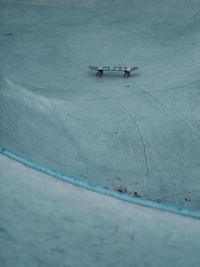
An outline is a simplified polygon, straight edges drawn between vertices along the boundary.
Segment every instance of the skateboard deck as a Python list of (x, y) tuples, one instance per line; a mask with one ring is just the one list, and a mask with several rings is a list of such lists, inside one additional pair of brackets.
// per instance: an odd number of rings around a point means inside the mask
[(99, 77), (101, 77), (103, 75), (103, 71), (124, 71), (124, 77), (126, 78), (130, 76), (130, 72), (133, 71), (137, 70), (139, 68), (137, 67), (115, 67), (103, 66), (105, 67), (99, 66), (90, 66), (88, 67), (92, 70), (98, 71), (97, 72), (96, 76)]

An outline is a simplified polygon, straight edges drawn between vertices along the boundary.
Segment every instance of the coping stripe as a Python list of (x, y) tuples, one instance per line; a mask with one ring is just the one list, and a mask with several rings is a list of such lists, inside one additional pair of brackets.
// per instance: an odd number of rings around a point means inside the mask
[(151, 208), (158, 209), (164, 211), (176, 213), (182, 215), (189, 216), (197, 218), (200, 218), (200, 211), (186, 209), (174, 206), (143, 199), (131, 196), (130, 195), (118, 192), (90, 183), (87, 182), (80, 179), (69, 176), (65, 174), (60, 173), (56, 171), (43, 166), (36, 163), (32, 161), (22, 157), (0, 146), (0, 153), (29, 167), (49, 175), (61, 180), (65, 181), (77, 186), (103, 194), (109, 196), (129, 202)]

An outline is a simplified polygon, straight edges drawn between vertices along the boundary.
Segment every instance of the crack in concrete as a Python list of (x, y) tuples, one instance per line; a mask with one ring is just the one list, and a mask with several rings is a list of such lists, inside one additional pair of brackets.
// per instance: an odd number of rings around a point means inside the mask
[(117, 98), (114, 98), (117, 103), (122, 107), (129, 116), (135, 125), (139, 134), (141, 141), (143, 149), (144, 158), (145, 162), (146, 173), (147, 181), (147, 187), (148, 197), (150, 194), (150, 183), (149, 179), (150, 181), (149, 173), (148, 158), (147, 156), (146, 145), (144, 141), (144, 137), (142, 132), (135, 118), (121, 103), (121, 102), (118, 101)]
[(142, 93), (144, 93), (149, 96), (156, 102), (158, 103), (164, 108), (171, 113), (177, 118), (184, 123), (187, 128), (189, 129), (192, 134), (193, 137), (199, 141), (199, 136), (196, 132), (196, 131), (193, 126), (192, 126), (181, 116), (182, 115), (174, 111), (167, 106), (157, 98), (150, 93), (148, 92), (142, 87), (134, 81), (133, 82), (134, 84), (144, 92)]

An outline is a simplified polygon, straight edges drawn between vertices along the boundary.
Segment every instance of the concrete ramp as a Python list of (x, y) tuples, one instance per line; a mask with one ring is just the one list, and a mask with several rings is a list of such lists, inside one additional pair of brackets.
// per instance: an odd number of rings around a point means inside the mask
[[(199, 218), (200, 202), (200, 78), (199, 50), (200, 40), (200, 3), (196, 0), (170, 0), (166, 2), (159, 0), (109, 0), (95, 1), (87, 0), (0, 0), (0, 151), (10, 151), (16, 155), (15, 159), (23, 158), (25, 162), (32, 161), (34, 166), (43, 166), (57, 173), (72, 177), (80, 184), (90, 184), (97, 187), (99, 193), (109, 189), (117, 198), (112, 198), (71, 185), (47, 176), (2, 156), (0, 158), (2, 211), (0, 217), (0, 239), (3, 249), (1, 255), (3, 266), (99, 266), (184, 266), (188, 265), (199, 266), (198, 246), (199, 233), (197, 219), (177, 215), (166, 212), (168, 210), (184, 211), (183, 214), (196, 214)], [(123, 72), (106, 72), (101, 78), (97, 78), (94, 71), (89, 70), (88, 65), (139, 67), (128, 79), (123, 79)], [(132, 199), (165, 207), (165, 212), (119, 200), (119, 191), (124, 198)]]
[(200, 228), (198, 219), (153, 209), (126, 202), (77, 187), (68, 183), (58, 180), (29, 168), (0, 154), (1, 177), (0, 182), (0, 201), (1, 205), (0, 224), (0, 260), (1, 266), (31, 267), (42, 266), (78, 266), (82, 267), (105, 266), (152, 266), (156, 267), (165, 266), (174, 267), (193, 266), (197, 267), (200, 263), (199, 251)]
[[(199, 209), (200, 172), (199, 113), (199, 44), (200, 40), (199, 27), (199, 1), (193, 1), (139, 1), (52, 1), (48, 0), (34, 1), (1, 1), (1, 21), (0, 28), (1, 32), (0, 95), (1, 128), (0, 137), (0, 145), (28, 159), (55, 170), (116, 191), (122, 186), (132, 195), (135, 191), (144, 198), (193, 209)], [(88, 69), (88, 65), (135, 66), (141, 67), (128, 79), (122, 79), (123, 73), (105, 73), (103, 78), (97, 79), (92, 71)]]

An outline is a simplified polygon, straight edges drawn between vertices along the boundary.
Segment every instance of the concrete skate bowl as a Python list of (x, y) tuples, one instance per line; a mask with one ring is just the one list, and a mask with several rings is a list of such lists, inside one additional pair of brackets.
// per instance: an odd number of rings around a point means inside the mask
[[(0, 145), (18, 155), (46, 167), (101, 187), (146, 199), (190, 209), (200, 210), (200, 163), (200, 81), (199, 77), (200, 11), (199, 1), (178, 0), (174, 1), (143, 0), (139, 1), (113, 1), (60, 1), (40, 0), (28, 1), (0, 0), (1, 61), (0, 66), (1, 73), (0, 82)], [(138, 66), (139, 70), (132, 74), (129, 79), (124, 79), (122, 73), (107, 72), (102, 78), (96, 78), (94, 73), (88, 69), (88, 65), (129, 66)]]

